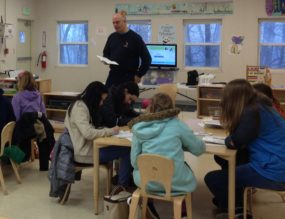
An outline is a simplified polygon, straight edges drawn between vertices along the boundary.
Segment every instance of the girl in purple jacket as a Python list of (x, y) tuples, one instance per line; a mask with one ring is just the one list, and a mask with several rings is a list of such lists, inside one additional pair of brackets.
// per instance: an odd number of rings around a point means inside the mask
[(18, 84), (17, 82), (18, 90), (19, 92), (14, 96), (12, 100), (12, 104), (15, 116), (16, 116), (16, 120), (18, 121), (23, 113), (30, 112), (39, 112), (45, 114), (46, 114), (46, 110), (40, 92), (37, 90), (37, 86), (32, 74), (28, 71), (24, 71), (18, 75)]

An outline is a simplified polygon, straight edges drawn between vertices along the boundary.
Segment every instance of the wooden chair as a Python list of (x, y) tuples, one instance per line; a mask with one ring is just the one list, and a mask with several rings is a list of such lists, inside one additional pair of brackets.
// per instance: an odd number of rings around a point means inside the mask
[(244, 208), (243, 213), (244, 217), (242, 218), (247, 219), (247, 213), (253, 214), (252, 213), (252, 204), (253, 196), (258, 190), (263, 191), (268, 191), (277, 193), (281, 198), (283, 203), (284, 202), (285, 204), (285, 191), (280, 191), (265, 189), (256, 188), (252, 187), (246, 187), (243, 194), (244, 198)]
[[(11, 146), (12, 137), (15, 125), (15, 124), (14, 120), (13, 122), (8, 122), (10, 123), (6, 124), (2, 130), (1, 135), (0, 155), (0, 157), (4, 156), (3, 155), (5, 146)], [(8, 192), (5, 185), (4, 180), (2, 169), (1, 159), (0, 160), (0, 184), (3, 190), (3, 192), (6, 196), (8, 193)], [(21, 179), (19, 174), (17, 164), (11, 159), (9, 159), (10, 161), (18, 182), (19, 183), (21, 183)]]
[[(111, 161), (107, 164), (100, 164), (100, 167), (106, 170), (107, 174), (106, 192), (106, 194), (110, 194), (111, 190), (111, 181), (113, 174), (113, 162)], [(68, 184), (64, 194), (63, 198), (59, 200), (59, 202), (62, 206), (63, 205), (67, 202), (69, 196), (71, 185), (72, 184)], [(85, 170), (83, 169), (93, 168), (93, 165), (85, 164), (83, 164), (75, 163), (75, 172), (79, 172)]]
[[(138, 165), (140, 173), (141, 179), (141, 188), (138, 188), (132, 195), (132, 199), (130, 208), (129, 219), (134, 219), (136, 214), (136, 210), (139, 202), (140, 197), (142, 197), (142, 219), (146, 219), (146, 210), (148, 198), (170, 201), (173, 202), (174, 216), (175, 219), (181, 219), (181, 209), (184, 199), (186, 203), (187, 213), (187, 219), (192, 219), (191, 192), (184, 195), (172, 196), (171, 191), (172, 179), (174, 171), (174, 165), (173, 161), (165, 157), (159, 155), (149, 154), (143, 154), (138, 157)], [(152, 182), (157, 182), (164, 186), (165, 190), (165, 195), (161, 196), (147, 193), (146, 188), (147, 183), (151, 181)]]
[(178, 89), (176, 84), (161, 84), (155, 91), (155, 93), (164, 93), (168, 94), (171, 98), (175, 106), (176, 98), (176, 97)]

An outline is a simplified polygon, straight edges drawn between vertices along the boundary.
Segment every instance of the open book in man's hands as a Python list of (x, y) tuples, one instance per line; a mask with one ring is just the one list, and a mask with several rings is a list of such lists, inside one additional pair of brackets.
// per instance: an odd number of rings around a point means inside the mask
[(109, 60), (108, 58), (100, 56), (101, 55), (97, 55), (97, 56), (101, 62), (102, 62), (108, 65), (119, 65), (117, 62)]

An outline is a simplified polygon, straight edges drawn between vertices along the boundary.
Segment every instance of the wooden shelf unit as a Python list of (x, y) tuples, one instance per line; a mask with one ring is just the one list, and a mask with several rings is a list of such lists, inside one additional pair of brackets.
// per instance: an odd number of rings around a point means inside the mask
[[(12, 97), (12, 96), (16, 94), (17, 90), (16, 89), (17, 82), (16, 79), (10, 78), (1, 78), (0, 81), (0, 85), (4, 91), (4, 96)], [(39, 91), (41, 93), (50, 92), (51, 90), (51, 79), (36, 79), (36, 83)]]
[(61, 121), (65, 121), (64, 120), (68, 106), (73, 102), (79, 93), (80, 92), (49, 92), (43, 94), (43, 97), (46, 108), (47, 114), (47, 118), (51, 120)]
[(220, 85), (216, 84), (218, 85), (199, 85), (197, 88), (197, 117), (200, 118), (206, 117), (210, 116), (209, 110), (210, 112), (211, 108), (211, 107), (217, 109), (216, 115), (214, 115), (214, 118), (218, 118), (220, 116), (218, 115), (219, 111), (218, 109), (220, 102), (221, 98), (223, 93), (224, 85)]
[(284, 111), (285, 109), (285, 87), (281, 88), (273, 87), (272, 90), (273, 91), (273, 95), (280, 103), (280, 104)]
[[(209, 107), (218, 107), (221, 99), (224, 86), (225, 85), (201, 85), (203, 86), (198, 86), (197, 95), (197, 118), (201, 118), (209, 116)], [(285, 87), (280, 88), (274, 87), (272, 89), (274, 97), (280, 102), (282, 108), (285, 110)], [(215, 117), (218, 118), (218, 116)]]

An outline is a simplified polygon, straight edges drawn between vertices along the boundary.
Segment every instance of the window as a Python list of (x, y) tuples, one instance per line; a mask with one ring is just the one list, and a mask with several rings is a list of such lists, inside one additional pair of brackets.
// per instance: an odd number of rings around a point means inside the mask
[(61, 22), (58, 24), (59, 38), (59, 63), (65, 65), (87, 65), (88, 63), (88, 23), (86, 22)]
[(220, 20), (216, 20), (212, 21), (187, 21), (184, 23), (185, 49), (185, 67), (211, 67), (216, 68), (220, 66), (221, 41), (221, 29), (222, 25)]
[(259, 23), (259, 64), (262, 66), (266, 66), (270, 68), (279, 69), (284, 69), (285, 67), (285, 21), (278, 20), (272, 21), (274, 20), (261, 20)]
[(131, 20), (133, 21), (127, 21), (128, 25), (128, 28), (139, 34), (141, 36), (145, 43), (150, 43), (151, 41), (151, 22), (147, 20), (143, 20), (137, 21)]
[(19, 32), (19, 42), (22, 44), (24, 44), (26, 40), (25, 33), (26, 32), (21, 32), (23, 31)]

